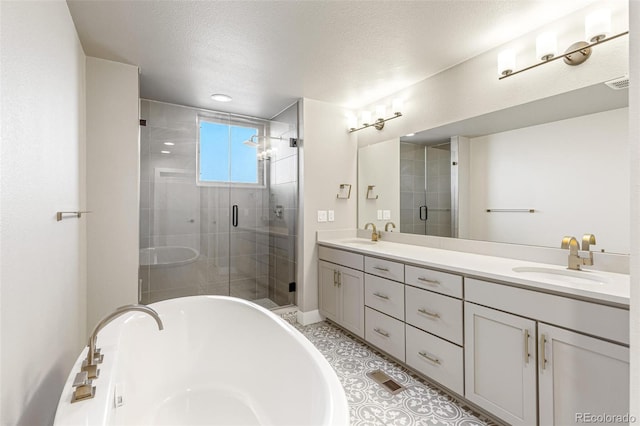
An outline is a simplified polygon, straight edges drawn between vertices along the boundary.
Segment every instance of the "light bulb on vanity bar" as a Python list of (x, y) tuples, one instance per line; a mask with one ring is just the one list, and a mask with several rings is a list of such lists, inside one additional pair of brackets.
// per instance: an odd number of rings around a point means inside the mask
[(611, 11), (607, 9), (598, 9), (586, 16), (585, 21), (585, 32), (586, 40), (590, 42), (597, 42), (605, 38), (611, 34)]
[(557, 42), (556, 33), (552, 32), (545, 32), (536, 37), (536, 53), (537, 59), (547, 61), (557, 55)]
[(498, 69), (499, 75), (504, 76), (511, 74), (515, 70), (516, 66), (516, 62), (515, 51), (512, 49), (507, 49), (499, 53), (498, 58)]

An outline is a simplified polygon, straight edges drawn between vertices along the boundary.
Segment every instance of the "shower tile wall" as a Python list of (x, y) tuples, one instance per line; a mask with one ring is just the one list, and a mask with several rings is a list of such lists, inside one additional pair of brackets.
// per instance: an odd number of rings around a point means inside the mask
[(269, 291), (270, 299), (281, 306), (295, 303), (294, 293), (289, 292), (289, 283), (295, 281), (296, 273), (296, 249), (298, 205), (297, 201), (298, 187), (298, 150), (289, 146), (289, 138), (297, 137), (298, 105), (294, 104), (273, 119), (277, 122), (272, 126), (271, 134), (283, 140), (272, 139), (272, 147), (276, 150), (270, 161), (270, 174), (269, 211), (265, 213), (269, 218), (270, 235), (269, 244), (271, 248), (269, 258)]
[(427, 193), (426, 198), (429, 209), (429, 218), (427, 222), (427, 235), (447, 237), (452, 236), (451, 223), (451, 161), (450, 144), (443, 144), (426, 148), (426, 155)]
[(424, 146), (408, 143), (400, 143), (400, 232), (405, 233), (420, 234), (424, 235), (426, 231), (425, 222), (419, 219), (419, 207), (426, 204), (425, 175), (425, 161)]

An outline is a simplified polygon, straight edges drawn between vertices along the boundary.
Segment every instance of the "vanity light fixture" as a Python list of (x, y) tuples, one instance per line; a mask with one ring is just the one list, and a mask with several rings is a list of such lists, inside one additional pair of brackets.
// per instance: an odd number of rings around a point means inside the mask
[(172, 153), (170, 151), (162, 150), (161, 153), (164, 154), (168, 154)]
[(176, 144), (172, 142), (164, 142), (164, 145), (169, 146), (173, 146)]
[(402, 116), (403, 101), (400, 99), (394, 99), (391, 105), (391, 115), (387, 117), (387, 106), (382, 104), (376, 106), (375, 111), (375, 118), (372, 117), (371, 111), (360, 111), (360, 127), (358, 127), (357, 117), (351, 116), (348, 119), (348, 130), (350, 133), (370, 127), (374, 127), (378, 130), (383, 130), (385, 122)]
[(536, 55), (539, 61), (532, 65), (515, 71), (515, 65), (516, 59), (514, 49), (508, 49), (499, 53), (498, 58), (498, 66), (499, 80), (506, 78), (561, 58), (563, 58), (565, 63), (569, 65), (578, 65), (583, 63), (590, 57), (593, 47), (628, 34), (628, 30), (611, 36), (611, 14), (610, 10), (602, 9), (593, 12), (586, 16), (585, 21), (585, 37), (588, 41), (579, 41), (569, 46), (561, 56), (557, 56), (557, 41), (554, 33), (548, 32), (539, 35), (536, 40)]

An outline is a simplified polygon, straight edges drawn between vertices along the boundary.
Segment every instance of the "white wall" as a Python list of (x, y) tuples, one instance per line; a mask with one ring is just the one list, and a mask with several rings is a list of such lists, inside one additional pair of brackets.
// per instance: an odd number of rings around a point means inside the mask
[(630, 407), (631, 415), (640, 418), (640, 242), (640, 106), (640, 1), (633, 0), (629, 2), (630, 8), (630, 79), (631, 83), (630, 92), (629, 121), (631, 177), (631, 226), (630, 239), (633, 243), (631, 245), (631, 303), (630, 322), (630, 355), (631, 367), (630, 372), (631, 400)]
[[(352, 196), (357, 194), (358, 204), (358, 223), (361, 227), (370, 222), (375, 224), (378, 229), (382, 230), (387, 222), (394, 221), (398, 232), (400, 225), (400, 142), (398, 137), (390, 140), (375, 144), (362, 147), (358, 150), (358, 185), (352, 188)], [(377, 210), (390, 210), (391, 215), (390, 219), (377, 220)], [(367, 199), (367, 185), (375, 185), (373, 195), (379, 197), (376, 199)]]
[[(518, 67), (533, 64), (528, 58), (534, 57), (536, 36), (546, 30), (558, 31), (558, 49), (563, 49), (575, 41), (584, 38), (584, 17), (588, 12), (605, 4), (613, 9), (612, 24), (614, 31), (627, 30), (628, 15), (624, 1), (599, 0), (581, 11), (543, 27), (536, 31), (491, 50), (385, 98), (362, 108), (373, 110), (376, 104), (383, 103), (391, 104), (391, 99), (400, 98), (404, 100), (403, 116), (386, 123), (382, 131), (367, 130), (358, 132), (358, 145), (368, 144), (443, 125), (581, 88), (622, 76), (628, 72), (628, 37), (623, 37), (607, 42), (594, 50), (589, 60), (580, 66), (567, 66), (560, 60), (503, 80), (498, 80), (497, 69), (497, 54), (507, 47), (515, 49), (518, 55)], [(345, 120), (342, 127), (348, 126)]]
[[(629, 253), (629, 210), (628, 107), (614, 110), (475, 138), (471, 138), (469, 233), (460, 237), (479, 240), (554, 247), (559, 247), (562, 235), (572, 235), (579, 238), (586, 233), (596, 234), (598, 244), (595, 250), (619, 253)], [(501, 209), (535, 209), (536, 213), (487, 213), (486, 208)]]
[(86, 340), (86, 277), (85, 264), (86, 218), (55, 221), (56, 211), (84, 209), (85, 89), (85, 58), (65, 1), (45, 2), (0, 2), (2, 36), (1, 45), (2, 126), (1, 171), (1, 189), (2, 197), (0, 239), (2, 245), (1, 264), (1, 407), (0, 424), (46, 425), (52, 423), (59, 396), (69, 371)]
[(139, 130), (138, 99), (138, 68), (130, 65), (89, 57), (86, 62), (87, 126), (87, 207), (92, 213), (87, 216), (87, 248), (88, 270), (87, 321), (89, 330), (105, 315), (119, 306), (138, 302), (138, 267), (139, 203)]
[[(300, 224), (301, 246), (298, 251), (298, 261), (301, 266), (298, 282), (302, 284), (299, 289), (297, 304), (303, 313), (318, 310), (318, 300), (316, 231), (338, 229), (355, 228), (357, 219), (356, 174), (357, 146), (355, 138), (340, 124), (344, 122), (347, 111), (334, 105), (310, 99), (303, 99), (303, 123), (302, 145), (299, 151), (299, 175), (300, 207), (302, 218)], [(317, 210), (335, 210), (335, 222), (317, 223)], [(340, 184), (344, 183), (352, 184), (351, 199), (336, 199)]]

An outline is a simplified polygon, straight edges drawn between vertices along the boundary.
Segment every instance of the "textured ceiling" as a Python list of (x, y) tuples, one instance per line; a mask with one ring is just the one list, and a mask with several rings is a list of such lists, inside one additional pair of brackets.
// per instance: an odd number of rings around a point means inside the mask
[[(392, 1), (109, 1), (67, 0), (86, 55), (137, 65), (141, 71), (141, 97), (150, 99), (265, 118), (269, 119), (301, 96), (354, 108), (370, 103), (510, 40), (593, 2), (592, 0)], [(222, 104), (209, 99), (212, 93), (226, 93), (233, 97), (233, 102)]]

